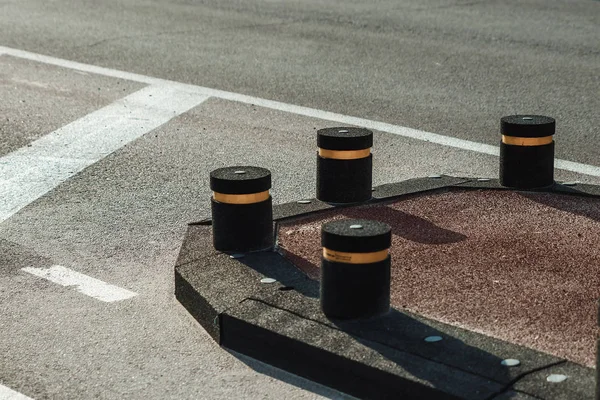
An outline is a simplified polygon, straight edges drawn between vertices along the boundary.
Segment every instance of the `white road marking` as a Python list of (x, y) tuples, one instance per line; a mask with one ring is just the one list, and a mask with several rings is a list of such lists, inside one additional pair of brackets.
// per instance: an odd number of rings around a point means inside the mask
[(31, 398), (15, 391), (7, 387), (0, 384), (0, 400), (32, 400)]
[(64, 286), (76, 286), (77, 290), (82, 293), (101, 301), (108, 302), (122, 301), (128, 299), (137, 295), (137, 293), (106, 283), (102, 281), (77, 272), (62, 266), (56, 265), (46, 269), (29, 267), (22, 268), (23, 271), (48, 280), (54, 283)]
[(179, 90), (171, 85), (152, 85), (133, 93), (79, 119), (31, 143), (29, 147), (19, 149), (0, 158), (0, 222), (4, 221), (23, 208), (77, 173), (141, 136), (205, 101), (208, 97), (204, 95)]
[[(166, 85), (180, 90), (247, 104), (252, 104), (271, 109), (336, 122), (342, 124), (360, 126), (405, 137), (469, 151), (498, 156), (500, 147), (467, 140), (376, 121), (334, 113), (250, 96), (167, 80), (80, 63), (6, 47), (0, 46), (0, 54), (4, 53), (12, 56), (75, 70), (144, 83)], [(555, 168), (600, 178), (600, 167), (561, 159), (555, 159)]]

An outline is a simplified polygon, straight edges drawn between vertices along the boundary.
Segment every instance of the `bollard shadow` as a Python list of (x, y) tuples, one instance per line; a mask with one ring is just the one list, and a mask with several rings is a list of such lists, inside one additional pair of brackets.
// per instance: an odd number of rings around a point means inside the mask
[[(502, 392), (517, 377), (519, 373), (509, 373), (508, 368), (501, 365), (502, 359), (480, 348), (469, 345), (459, 338), (425, 323), (407, 313), (404, 313), (392, 308), (387, 314), (364, 320), (329, 320), (336, 328), (350, 335), (359, 343), (376, 351), (385, 358), (419, 380), (425, 381), (438, 390), (448, 393), (466, 393), (462, 390), (469, 388), (469, 383), (473, 383), (473, 393), (480, 388), (482, 381), (491, 381), (494, 386), (485, 398), (493, 398)], [(444, 374), (432, 370), (432, 363), (415, 362), (408, 357), (400, 355), (390, 349), (411, 355), (417, 360), (425, 359), (438, 364), (442, 368), (449, 367), (453, 368), (453, 379), (444, 379)], [(424, 338), (441, 337), (440, 342), (427, 342)], [(505, 392), (503, 399), (513, 398), (511, 394)], [(462, 380), (456, 375), (465, 372)], [(487, 372), (486, 378), (482, 374), (482, 370)], [(379, 398), (375, 392), (372, 398)], [(447, 398), (456, 398), (449, 394)], [(456, 328), (448, 330), (460, 331)]]
[[(482, 385), (492, 389), (486, 396), (473, 396), (473, 398), (492, 398), (506, 388), (522, 371), (501, 366), (502, 359), (484, 349), (465, 343), (465, 338), (470, 337), (473, 333), (422, 318), (394, 309), (383, 315), (369, 319), (355, 320), (327, 319), (320, 310), (319, 297), (320, 282), (309, 278), (293, 264), (280, 254), (272, 252), (249, 253), (237, 260), (263, 275), (276, 279), (283, 285), (274, 300), (274, 307), (287, 311), (298, 317), (346, 333), (359, 347), (366, 347), (411, 376), (442, 392), (461, 393), (464, 389), (474, 387), (473, 391), (481, 389)], [(348, 398), (319, 384), (293, 375), (250, 358), (240, 360), (257, 372), (270, 376), (322, 396), (333, 398)], [(359, 393), (349, 390), (352, 394), (361, 398), (383, 398), (376, 390), (361, 388), (367, 393)], [(440, 336), (442, 341), (434, 343), (425, 342), (425, 337)], [(442, 398), (461, 398), (450, 394)], [(503, 393), (506, 399), (511, 398), (509, 393)], [(397, 385), (397, 381), (391, 381), (390, 386)], [(349, 346), (347, 351), (351, 351), (356, 346)], [(492, 343), (489, 348), (498, 348)], [(484, 370), (486, 378), (481, 377)], [(428, 398), (415, 396), (410, 398)]]
[[(482, 371), (490, 372), (488, 379), (497, 383), (497, 392), (490, 393), (489, 399), (498, 393), (516, 377), (517, 373), (510, 374), (507, 368), (501, 365), (502, 359), (480, 348), (469, 345), (459, 337), (462, 330), (448, 326), (443, 330), (436, 328), (434, 324), (444, 325), (440, 323), (428, 324), (426, 319), (393, 309), (384, 315), (367, 319), (343, 320), (329, 319), (323, 315), (320, 309), (319, 296), (320, 282), (309, 278), (293, 264), (278, 253), (270, 252), (249, 253), (237, 260), (261, 274), (278, 280), (283, 286), (279, 288), (279, 295), (275, 295), (273, 306), (302, 318), (346, 333), (358, 344), (376, 352), (388, 361), (393, 363), (418, 381), (425, 381), (431, 386), (443, 392), (462, 391), (461, 386), (470, 387), (469, 383), (478, 388), (482, 383)], [(268, 375), (319, 395), (332, 398), (348, 398), (321, 385), (281, 370), (248, 357), (239, 359), (258, 373)], [(443, 341), (435, 343), (427, 343), (424, 339), (432, 336), (441, 336)], [(372, 395), (361, 393), (359, 398), (381, 398), (374, 389)], [(448, 371), (452, 376), (451, 380), (447, 374), (432, 371), (432, 366), (440, 366), (440, 371)], [(463, 379), (457, 378), (462, 373)], [(445, 368), (450, 365), (452, 369)]]
[(276, 252), (272, 251), (262, 251), (264, 252), (248, 253), (241, 258), (237, 259), (237, 261), (266, 277), (274, 279), (283, 285), (279, 290), (295, 290), (305, 296), (311, 298), (319, 298), (319, 284), (308, 277), (305, 273), (290, 262), (287, 258)]
[(224, 348), (227, 352), (231, 354), (244, 364), (255, 372), (264, 375), (274, 378), (296, 387), (313, 393), (322, 397), (334, 400), (355, 400), (357, 398), (345, 393), (340, 392), (332, 388), (320, 384), (313, 381), (291, 373), (250, 357), (240, 353)]
[(425, 244), (435, 245), (455, 243), (465, 240), (467, 236), (451, 230), (443, 228), (423, 218), (386, 206), (377, 206), (379, 207), (355, 208), (343, 209), (342, 214), (349, 218), (372, 219), (386, 222), (392, 229), (393, 234), (414, 242)]
[(515, 192), (521, 196), (537, 203), (571, 214), (573, 214), (585, 217), (597, 222), (600, 222), (600, 199), (597, 197), (590, 197), (578, 195), (555, 193), (520, 192)]
[[(470, 398), (475, 399), (491, 399), (503, 393), (503, 399), (514, 398), (510, 391), (504, 391), (523, 372), (516, 370), (512, 374), (501, 363), (502, 359), (480, 348), (469, 345), (457, 336), (448, 333), (457, 329), (440, 330), (408, 314), (394, 309), (382, 316), (360, 320), (329, 320), (317, 310), (318, 302), (313, 299), (306, 302), (299, 301), (290, 307), (275, 306), (306, 320), (346, 333), (358, 346), (343, 344), (349, 361), (338, 367), (340, 375), (346, 374), (351, 369), (353, 374), (373, 374), (374, 369), (379, 370), (381, 386), (369, 387), (364, 384), (346, 383), (335, 390), (293, 374), (298, 371), (286, 372), (257, 360), (229, 351), (253, 370), (322, 396), (334, 399), (348, 399), (357, 397), (363, 399), (379, 399), (390, 398), (388, 394), (403, 390), (411, 399), (432, 399), (430, 387), (440, 391), (435, 398), (446, 399)], [(376, 357), (368, 356), (360, 363), (364, 365), (357, 369), (353, 355), (364, 354), (364, 346), (394, 365), (390, 370), (404, 370), (403, 376), (411, 376), (411, 381), (422, 382), (408, 388), (401, 378), (391, 378), (389, 365), (381, 370), (382, 363)], [(316, 369), (321, 364), (326, 370), (313, 372), (327, 375), (336, 374), (337, 368), (317, 358), (313, 361)], [(425, 338), (439, 336), (443, 340), (433, 343), (426, 342)], [(294, 357), (293, 353), (280, 349), (281, 357)], [(336, 390), (346, 390), (352, 394), (341, 393)], [(340, 376), (333, 381), (344, 381)], [(327, 331), (319, 330), (320, 334)]]

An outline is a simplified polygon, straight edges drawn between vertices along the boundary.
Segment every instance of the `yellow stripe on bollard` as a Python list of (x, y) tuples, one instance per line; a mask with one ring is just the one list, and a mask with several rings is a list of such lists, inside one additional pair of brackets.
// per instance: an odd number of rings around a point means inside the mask
[(538, 146), (550, 144), (553, 140), (553, 136), (548, 136), (544, 137), (534, 138), (514, 137), (510, 136), (502, 135), (502, 143), (509, 145), (522, 146)]
[(371, 148), (364, 149), (358, 150), (332, 150), (319, 148), (319, 156), (325, 158), (341, 160), (346, 160), (359, 159), (368, 157), (371, 153)]
[(215, 192), (213, 192), (213, 196), (214, 200), (221, 203), (232, 204), (251, 204), (258, 203), (264, 201), (268, 199), (270, 195), (268, 190), (263, 192), (248, 194), (226, 194)]
[(350, 264), (366, 264), (373, 263), (385, 260), (389, 254), (389, 249), (385, 249), (380, 251), (375, 252), (363, 253), (353, 253), (334, 251), (323, 247), (323, 257), (327, 260), (333, 262), (343, 263)]

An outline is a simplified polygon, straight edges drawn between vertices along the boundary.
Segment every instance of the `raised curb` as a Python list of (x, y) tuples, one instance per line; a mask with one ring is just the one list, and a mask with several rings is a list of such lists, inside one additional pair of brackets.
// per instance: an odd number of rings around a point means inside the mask
[[(360, 398), (400, 398), (497, 399), (592, 399), (595, 387), (594, 370), (527, 348), (408, 313), (395, 310), (385, 316), (366, 321), (338, 323), (328, 320), (320, 310), (318, 298), (319, 284), (305, 275), (288, 260), (277, 252), (249, 253), (238, 259), (216, 251), (212, 246), (210, 219), (189, 226), (175, 269), (175, 296), (220, 345)], [(384, 202), (404, 196), (431, 190), (474, 189), (490, 189), (507, 190), (495, 180), (480, 180), (442, 176), (417, 179), (376, 187), (370, 204)], [(331, 209), (330, 205), (313, 199), (310, 203), (295, 202), (273, 207), (276, 221), (300, 217)], [(600, 187), (589, 185), (564, 186), (557, 184), (543, 191), (589, 196), (600, 196)], [(559, 385), (548, 383), (544, 377), (561, 371), (570, 378)], [(499, 363), (505, 358), (518, 358), (521, 366), (506, 368)], [(442, 342), (427, 343), (423, 339), (429, 336), (442, 336)], [(260, 282), (265, 277), (276, 279), (276, 283), (266, 284)]]

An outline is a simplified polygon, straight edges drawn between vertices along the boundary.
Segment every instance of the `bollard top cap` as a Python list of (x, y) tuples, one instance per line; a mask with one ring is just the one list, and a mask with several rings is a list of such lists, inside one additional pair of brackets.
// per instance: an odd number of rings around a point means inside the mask
[(325, 128), (317, 131), (317, 145), (319, 148), (331, 150), (362, 150), (372, 147), (373, 143), (373, 132), (365, 128), (345, 127), (336, 127), (332, 128)]
[(336, 251), (356, 253), (364, 253), (380, 251), (391, 247), (391, 227), (385, 223), (373, 220), (349, 219), (344, 219), (328, 222), (323, 224), (321, 230), (321, 242), (322, 246), (328, 249)]
[(249, 194), (267, 191), (271, 188), (271, 174), (268, 169), (251, 166), (232, 166), (213, 170), (210, 174), (210, 189), (216, 192), (226, 194)]
[(507, 136), (533, 138), (551, 136), (555, 134), (555, 119), (550, 117), (538, 115), (513, 115), (509, 116), (501, 117), (501, 134)]

